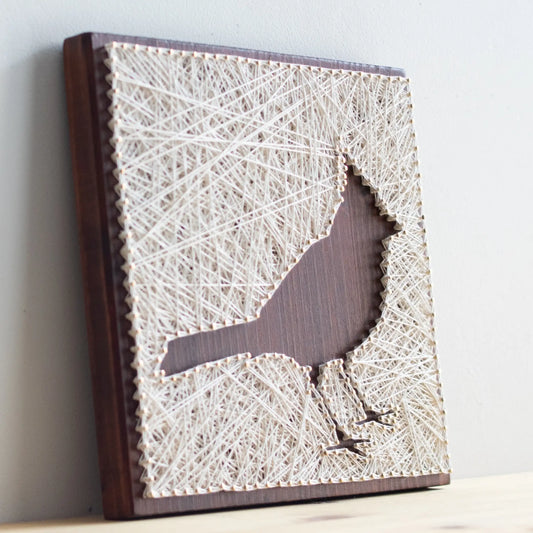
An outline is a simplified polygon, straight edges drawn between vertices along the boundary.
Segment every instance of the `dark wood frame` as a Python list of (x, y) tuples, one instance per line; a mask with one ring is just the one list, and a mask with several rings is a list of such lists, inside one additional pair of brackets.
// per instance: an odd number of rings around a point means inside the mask
[(86, 33), (64, 40), (64, 57), (72, 159), (75, 184), (84, 291), (99, 452), (99, 463), (105, 517), (119, 519), (285, 502), (410, 489), (448, 484), (451, 477), (447, 473), (297, 487), (273, 488), (242, 492), (228, 492), (154, 499), (143, 498), (143, 484), (139, 481), (143, 469), (138, 465), (139, 453), (136, 447), (139, 436), (136, 430), (133, 372), (131, 368), (131, 339), (128, 334), (129, 324), (125, 317), (127, 310), (121, 265), (119, 231), (111, 154), (107, 89), (104, 45), (112, 41), (204, 52), (241, 55), (249, 57), (398, 76), (405, 75), (400, 69), (214, 46), (98, 33)]

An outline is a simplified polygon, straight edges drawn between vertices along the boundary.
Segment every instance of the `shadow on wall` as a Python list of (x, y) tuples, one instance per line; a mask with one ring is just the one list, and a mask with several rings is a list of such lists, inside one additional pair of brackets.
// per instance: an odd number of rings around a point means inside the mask
[(9, 475), (4, 471), (4, 486), (10, 487), (10, 498), (0, 516), (0, 520), (29, 520), (81, 514), (100, 510), (100, 494), (87, 346), (84, 318), (83, 296), (75, 214), (75, 201), (70, 161), (62, 50), (58, 48), (42, 50), (13, 68), (13, 75), (30, 82), (23, 94), (14, 96), (26, 107), (27, 122), (21, 125), (20, 156), (27, 158), (21, 164), (21, 176), (26, 184), (24, 211), (26, 233), (20, 246), (25, 257), (20, 302), (23, 312), (16, 356), (18, 374), (12, 376), (17, 397), (10, 399), (10, 404), (16, 406), (18, 422), (6, 437), (13, 452), (10, 458)]

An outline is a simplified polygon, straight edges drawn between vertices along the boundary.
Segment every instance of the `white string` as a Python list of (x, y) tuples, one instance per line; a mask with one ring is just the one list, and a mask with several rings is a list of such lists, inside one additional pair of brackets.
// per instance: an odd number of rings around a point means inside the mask
[[(112, 129), (127, 289), (134, 344), (141, 457), (147, 497), (320, 483), (442, 472), (449, 469), (434, 340), (431, 291), (408, 80), (401, 78), (264, 61), (113, 43), (108, 46), (112, 107)], [(169, 341), (177, 337), (254, 320), (289, 271), (313, 243), (329, 234), (345, 183), (345, 163), (355, 164), (373, 191), (380, 211), (396, 221), (402, 230), (386, 242), (382, 317), (365, 342), (348, 355), (346, 366), (340, 360), (323, 366), (317, 390), (309, 381), (309, 370), (285, 355), (267, 354), (254, 358), (239, 354), (167, 378), (160, 367)], [(346, 438), (369, 439), (367, 458), (343, 449), (331, 449), (339, 442), (330, 412)], [(395, 410), (393, 427), (364, 421), (366, 407), (378, 411)]]

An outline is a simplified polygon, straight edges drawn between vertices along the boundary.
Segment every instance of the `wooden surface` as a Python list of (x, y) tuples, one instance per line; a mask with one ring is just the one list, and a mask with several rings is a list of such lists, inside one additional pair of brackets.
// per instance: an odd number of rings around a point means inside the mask
[[(93, 33), (81, 35), (65, 40), (64, 55), (72, 157), (76, 194), (87, 325), (96, 417), (100, 471), (105, 515), (110, 518), (123, 518), (175, 513), (193, 510), (212, 509), (396, 490), (445, 484), (449, 482), (449, 474), (373, 480), (363, 482), (266, 489), (244, 492), (230, 492), (157, 499), (146, 499), (142, 497), (144, 487), (140, 481), (139, 453), (136, 448), (139, 436), (135, 430), (137, 405), (133, 398), (134, 391), (129, 323), (125, 318), (127, 311), (121, 266), (119, 231), (111, 154), (107, 90), (104, 44), (112, 41), (127, 42), (171, 48), (243, 55), (257, 58), (363, 71), (396, 76), (404, 74), (402, 70), (383, 67), (169, 41)], [(325, 351), (334, 356), (345, 347), (358, 342), (376, 318), (380, 273), (377, 266), (381, 249), (380, 238), (391, 229), (371, 208), (367, 226), (362, 226), (359, 237), (353, 235), (349, 216), (344, 216), (345, 224), (339, 228), (347, 237), (347, 250), (337, 250), (340, 269), (351, 266), (357, 271), (352, 263), (366, 253), (372, 258), (367, 270), (363, 269), (343, 287), (341, 282), (329, 295), (330, 300), (341, 297), (347, 301), (365, 294), (355, 326), (348, 328), (341, 339), (331, 339)], [(351, 202), (368, 202), (372, 197), (360, 187), (350, 187), (348, 193)], [(318, 254), (310, 263), (310, 269), (324, 274), (332, 264), (321, 263)], [(310, 317), (312, 324), (323, 318)], [(336, 322), (340, 317), (331, 317)]]
[(138, 533), (142, 532), (169, 533), (193, 531), (197, 533), (309, 533), (329, 531), (352, 533), (357, 532), (403, 532), (410, 533), (434, 531), (497, 532), (533, 532), (533, 472), (518, 474), (457, 480), (447, 487), (369, 497), (348, 498), (320, 503), (282, 506), (248, 510), (230, 511), (126, 522), (105, 522), (100, 516), (34, 523), (0, 525), (0, 531), (23, 531), (31, 533), (56, 531), (60, 533)]

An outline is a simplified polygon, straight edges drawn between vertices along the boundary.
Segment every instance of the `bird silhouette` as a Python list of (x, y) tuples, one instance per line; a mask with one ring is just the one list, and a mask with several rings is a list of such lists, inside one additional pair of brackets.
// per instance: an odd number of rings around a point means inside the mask
[[(169, 343), (168, 352), (162, 364), (167, 375), (178, 373), (203, 363), (246, 352), (254, 356), (266, 353), (281, 353), (294, 358), (300, 364), (310, 366), (310, 379), (317, 383), (320, 366), (330, 360), (346, 358), (346, 354), (360, 344), (380, 316), (381, 290), (383, 241), (395, 233), (394, 223), (381, 214), (376, 206), (374, 195), (369, 188), (363, 185), (357, 171), (350, 167), (342, 203), (337, 212), (329, 235), (312, 245), (288, 274), (261, 311), (259, 318), (251, 322), (177, 338)], [(330, 412), (331, 417), (337, 428), (338, 444), (328, 449), (344, 448), (360, 455), (364, 455), (362, 448), (367, 443), (367, 439), (358, 439), (344, 433)], [(361, 419), (357, 425), (372, 422), (390, 426), (384, 417), (392, 411), (378, 412), (368, 407), (358, 391), (353, 390), (361, 405)]]

